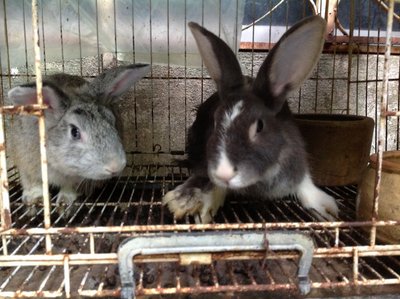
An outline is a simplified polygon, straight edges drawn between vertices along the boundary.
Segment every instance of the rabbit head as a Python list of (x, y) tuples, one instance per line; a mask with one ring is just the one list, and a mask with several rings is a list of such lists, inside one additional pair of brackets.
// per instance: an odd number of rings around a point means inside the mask
[[(126, 156), (119, 135), (115, 126), (116, 120), (111, 108), (130, 87), (150, 70), (148, 65), (136, 64), (108, 70), (89, 82), (79, 77), (65, 74), (58, 74), (50, 76), (43, 81), (43, 95), (44, 103), (49, 107), (45, 111), (45, 117), (47, 140), (47, 155), (49, 166), (66, 176), (79, 177), (97, 180), (105, 179), (113, 176), (122, 171), (126, 164)], [(36, 84), (27, 84), (13, 88), (9, 91), (8, 96), (17, 105), (26, 105), (36, 103)], [(33, 117), (21, 117), (19, 122), (13, 125), (21, 126), (12, 134), (20, 134), (22, 138), (31, 131), (37, 130), (37, 127), (31, 127), (38, 121)]]
[[(303, 142), (293, 121), (286, 98), (289, 93), (298, 88), (310, 74), (318, 61), (322, 50), (326, 25), (324, 20), (317, 15), (303, 20), (289, 29), (270, 52), (261, 66), (255, 79), (249, 79), (242, 75), (240, 66), (234, 54), (227, 44), (215, 35), (195, 23), (188, 23), (196, 41), (204, 63), (212, 79), (216, 82), (218, 94), (208, 100), (213, 102), (207, 104), (208, 113), (212, 115), (213, 127), (209, 131), (206, 148), (208, 176), (213, 183), (219, 186), (232, 189), (246, 188), (261, 181), (275, 186), (276, 180), (287, 180), (298, 183), (302, 178), (307, 168)], [(199, 125), (194, 123), (194, 127)]]

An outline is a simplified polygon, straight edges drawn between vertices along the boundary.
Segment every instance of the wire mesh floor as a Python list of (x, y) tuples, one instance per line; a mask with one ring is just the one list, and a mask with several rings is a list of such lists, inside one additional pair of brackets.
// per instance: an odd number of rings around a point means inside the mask
[[(196, 225), (192, 216), (176, 221), (161, 203), (162, 195), (185, 180), (188, 174), (187, 169), (171, 166), (132, 166), (129, 174), (107, 182), (88, 196), (81, 196), (72, 206), (60, 212), (52, 199), (52, 227), (56, 230), (51, 234), (52, 248), (51, 258), (46, 254), (45, 241), (47, 235), (40, 230), (44, 225), (40, 206), (36, 215), (29, 215), (21, 199), (22, 191), (19, 185), (17, 172), (10, 176), (10, 195), (13, 233), (3, 235), (0, 264), (0, 296), (63, 296), (67, 295), (98, 296), (119, 296), (120, 290), (116, 252), (122, 240), (136, 234), (207, 229), (227, 230), (236, 224), (238, 229), (264, 229), (266, 223), (288, 224), (285, 229), (302, 229), (313, 237), (316, 249), (310, 276), (312, 283), (312, 296), (385, 292), (400, 293), (400, 262), (398, 250), (390, 254), (358, 255), (355, 267), (354, 250), (362, 249), (369, 245), (368, 234), (361, 228), (344, 226), (334, 228), (312, 225), (317, 220), (293, 198), (271, 201), (263, 201), (252, 198), (230, 197), (214, 219), (214, 223), (207, 226)], [(135, 259), (136, 270), (135, 275), (138, 295), (211, 293), (256, 291), (271, 292), (284, 298), (298, 297), (296, 278), (298, 256), (294, 253), (250, 252), (238, 254), (228, 252), (213, 254), (211, 265), (199, 265), (181, 266), (179, 255), (153, 256), (140, 256)], [(335, 197), (339, 206), (341, 221), (350, 222), (355, 219), (355, 199), (357, 191), (355, 186), (325, 188), (326, 192)]]
[[(194, 223), (194, 217), (187, 217), (178, 221), (173, 219), (167, 208), (161, 204), (161, 198), (167, 192), (183, 182), (188, 176), (187, 169), (173, 166), (138, 166), (131, 169), (130, 175), (114, 179), (105, 183), (94, 191), (90, 196), (82, 196), (71, 206), (62, 211), (56, 207), (55, 196), (58, 190), (53, 190), (52, 208), (51, 212), (52, 218), (52, 225), (56, 227), (81, 226), (103, 226), (148, 225), (187, 224)], [(262, 201), (255, 198), (231, 197), (224, 206), (214, 218), (214, 223), (252, 223), (275, 222), (310, 222), (317, 221), (310, 212), (303, 208), (295, 198), (288, 198), (281, 200)], [(22, 202), (22, 190), (19, 184), (18, 175), (11, 176), (10, 189), (10, 199), (12, 207), (13, 228), (43, 227), (43, 211), (39, 206), (36, 215), (30, 215), (26, 207)], [(355, 198), (357, 190), (355, 186), (325, 188), (326, 192), (336, 198), (340, 209), (340, 219), (344, 221), (350, 221), (355, 219)]]

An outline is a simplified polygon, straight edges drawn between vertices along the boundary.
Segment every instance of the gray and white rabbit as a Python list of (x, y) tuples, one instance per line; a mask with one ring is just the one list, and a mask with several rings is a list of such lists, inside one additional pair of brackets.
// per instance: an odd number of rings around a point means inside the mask
[(315, 186), (309, 172), (304, 143), (294, 121), (286, 99), (288, 93), (299, 88), (315, 67), (322, 51), (326, 23), (320, 16), (314, 16), (303, 20), (291, 27), (282, 37), (269, 54), (261, 66), (255, 79), (244, 77), (239, 64), (233, 52), (220, 38), (195, 23), (189, 25), (209, 74), (216, 83), (218, 91), (199, 106), (195, 121), (189, 130), (187, 151), (191, 174), (185, 182), (164, 196), (163, 201), (177, 219), (188, 214), (200, 216), (196, 221), (206, 223), (210, 221), (224, 201), (227, 192), (231, 192), (264, 198), (280, 198), (290, 195), (296, 195), (304, 207), (313, 211), (319, 219), (334, 219), (338, 213), (338, 208), (333, 198)]
[[(108, 70), (104, 72), (89, 82), (81, 77), (65, 74), (57, 74), (49, 76), (43, 80), (43, 96), (44, 102), (49, 108), (45, 110), (46, 142), (49, 184), (60, 188), (57, 198), (58, 207), (70, 205), (77, 197), (76, 187), (84, 180), (102, 180), (110, 178), (121, 172), (126, 165), (126, 156), (116, 126), (116, 119), (111, 106), (121, 100), (120, 96), (149, 71), (149, 65), (141, 64), (127, 65)], [(22, 116), (18, 115), (13, 118), (10, 134), (10, 153), (19, 171), (23, 190), (23, 201), (30, 209), (30, 215), (36, 212), (35, 204), (42, 199), (42, 191), (38, 123), (38, 118), (34, 116)], [(8, 96), (15, 105), (26, 105), (36, 103), (36, 84), (32, 83), (15, 87), (8, 92)]]

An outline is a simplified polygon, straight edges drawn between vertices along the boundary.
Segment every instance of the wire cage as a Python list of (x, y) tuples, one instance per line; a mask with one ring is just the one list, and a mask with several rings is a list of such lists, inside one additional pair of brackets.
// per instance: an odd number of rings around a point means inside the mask
[[(377, 238), (377, 229), (389, 229), (399, 225), (399, 219), (382, 219), (378, 217), (379, 197), (385, 190), (380, 188), (382, 151), (399, 150), (399, 70), (400, 6), (393, 1), (309, 0), (298, 1), (258, 0), (196, 0), (52, 1), (3, 0), (0, 4), (1, 28), (0, 59), (1, 77), (0, 142), (1, 194), (0, 297), (120, 297), (145, 296), (183, 298), (224, 298), (229, 295), (244, 298), (309, 296), (315, 297), (400, 294), (400, 242), (386, 243)], [(162, 203), (162, 196), (189, 178), (189, 170), (176, 161), (184, 158), (188, 128), (194, 120), (196, 107), (215, 92), (215, 87), (202, 63), (187, 25), (188, 21), (196, 21), (223, 38), (237, 54), (245, 74), (253, 76), (280, 36), (298, 20), (317, 13), (327, 20), (327, 34), (322, 56), (311, 76), (297, 93), (288, 98), (292, 111), (299, 113), (352, 114), (373, 117), (375, 124), (371, 153), (378, 152), (374, 209), (370, 220), (358, 220), (356, 213), (358, 187), (354, 185), (321, 187), (336, 200), (340, 210), (339, 218), (332, 222), (320, 222), (293, 197), (270, 201), (232, 196), (209, 224), (198, 224), (191, 215), (177, 221)], [(8, 153), (13, 150), (7, 143), (9, 128), (16, 114), (38, 117), (43, 150), (46, 154), (42, 102), (29, 106), (13, 106), (7, 96), (8, 89), (38, 79), (46, 75), (62, 72), (78, 75), (90, 80), (104, 69), (136, 62), (150, 63), (151, 72), (134, 86), (115, 109), (124, 126), (121, 135), (128, 160), (127, 167), (119, 176), (105, 182), (88, 195), (82, 195), (72, 204), (61, 211), (56, 204), (57, 189), (47, 185), (46, 156), (30, 157), (43, 160), (43, 202), (38, 204), (36, 215), (29, 214), (23, 201), (19, 173)], [(309, 290), (302, 289), (300, 246), (280, 248), (273, 241), (274, 233), (292, 234), (310, 236), (312, 258), (308, 274)], [(122, 261), (119, 251), (130, 239), (144, 247)], [(162, 250), (153, 249), (165, 239), (172, 243)], [(256, 239), (256, 245), (243, 246), (247, 237)], [(239, 237), (239, 243), (228, 247), (230, 241)], [(125, 270), (125, 263), (135, 266)]]

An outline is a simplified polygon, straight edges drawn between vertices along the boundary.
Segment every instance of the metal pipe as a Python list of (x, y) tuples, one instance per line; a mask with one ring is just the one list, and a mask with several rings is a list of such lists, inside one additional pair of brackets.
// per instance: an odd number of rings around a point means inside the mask
[(378, 219), (379, 197), (381, 183), (382, 173), (383, 149), (384, 149), (386, 126), (387, 101), (388, 97), (389, 68), (389, 61), (391, 53), (391, 41), (393, 20), (394, 6), (394, 0), (390, 0), (387, 21), (386, 43), (384, 61), (384, 65), (382, 85), (382, 91), (380, 105), (380, 111), (378, 131), (378, 145), (377, 160), (378, 160), (375, 177), (375, 184), (373, 205), (372, 218), (373, 223), (371, 228), (370, 237), (370, 245), (374, 246), (376, 242), (376, 227), (375, 223)]
[[(12, 221), (11, 216), (10, 210), (9, 189), (9, 185), (7, 173), (6, 148), (5, 139), (4, 122), (3, 113), (0, 112), (0, 179), (1, 199), (0, 204), (1, 212), (0, 210), (1, 220), (1, 229), (4, 230), (11, 228)], [(3, 238), (3, 248), (6, 248), (6, 245)]]
[[(38, 120), (39, 128), (41, 163), (42, 185), (43, 198), (44, 210), (44, 223), (45, 229), (49, 229), (51, 225), (50, 218), (50, 199), (48, 179), (48, 170), (46, 148), (46, 141), (45, 118), (43, 110), (39, 116)], [(37, 0), (32, 0), (32, 22), (34, 43), (35, 61), (36, 86), (37, 96), (37, 104), (43, 108), (47, 108), (44, 104), (42, 90), (41, 60), (40, 46), (39, 37), (39, 29), (38, 8), (39, 8)], [(49, 234), (46, 234), (46, 252), (50, 254), (51, 252), (51, 238)]]
[[(298, 222), (242, 223), (226, 223), (204, 224), (166, 224), (144, 225), (107, 226), (81, 227), (63, 227), (37, 228), (25, 228), (21, 229), (15, 228), (0, 231), (0, 235), (36, 235), (51, 234), (49, 235), (62, 234), (89, 233), (97, 234), (106, 232), (111, 233), (132, 233), (170, 231), (178, 231), (227, 230), (260, 229), (307, 229), (311, 228), (320, 229), (352, 228), (357, 227), (365, 227), (372, 226), (373, 221), (338, 221), (336, 222)], [(375, 225), (380, 227), (389, 226), (400, 226), (400, 221), (388, 220), (374, 221)]]

